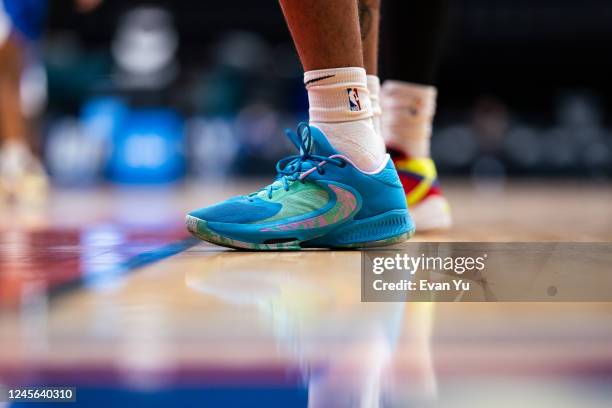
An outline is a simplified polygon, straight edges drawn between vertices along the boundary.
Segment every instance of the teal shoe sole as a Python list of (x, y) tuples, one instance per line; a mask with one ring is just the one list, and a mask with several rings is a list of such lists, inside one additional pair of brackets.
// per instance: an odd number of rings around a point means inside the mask
[(415, 227), (407, 210), (402, 209), (391, 211), (361, 220), (352, 220), (344, 224), (322, 236), (307, 240), (299, 240), (277, 243), (254, 243), (241, 241), (224, 236), (210, 228), (207, 222), (192, 216), (187, 216), (186, 224), (189, 231), (198, 238), (214, 244), (236, 249), (271, 251), (284, 250), (298, 250), (310, 248), (351, 249), (381, 247), (404, 242), (414, 235)]

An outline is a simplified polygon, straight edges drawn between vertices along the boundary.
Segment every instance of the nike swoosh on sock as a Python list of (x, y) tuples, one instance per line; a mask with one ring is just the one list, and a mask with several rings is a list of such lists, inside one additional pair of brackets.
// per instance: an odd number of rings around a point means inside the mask
[(326, 79), (328, 79), (336, 76), (334, 75), (327, 75), (322, 77), (313, 79), (308, 81), (304, 83), (306, 85)]

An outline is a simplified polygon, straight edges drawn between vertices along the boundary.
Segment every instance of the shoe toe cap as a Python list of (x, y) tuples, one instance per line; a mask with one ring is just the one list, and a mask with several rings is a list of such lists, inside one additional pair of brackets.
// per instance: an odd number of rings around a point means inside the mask
[(190, 212), (188, 215), (209, 222), (242, 223), (256, 222), (273, 216), (279, 212), (282, 206), (281, 204), (262, 200), (256, 197), (251, 198), (242, 196), (233, 198), (217, 204)]

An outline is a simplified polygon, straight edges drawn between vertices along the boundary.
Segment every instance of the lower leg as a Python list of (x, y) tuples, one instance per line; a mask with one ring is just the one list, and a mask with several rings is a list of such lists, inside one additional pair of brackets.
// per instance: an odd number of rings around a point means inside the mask
[(381, 132), (387, 143), (403, 183), (407, 201), (417, 228), (422, 231), (448, 228), (452, 223), (448, 203), (440, 191), (435, 164), (430, 157), (430, 142), (436, 105), (437, 89), (433, 86), (440, 48), (447, 14), (448, 0), (416, 0), (409, 2), (383, 2), (382, 57), (382, 70), (387, 78), (381, 90), (381, 103), (383, 112)]
[[(381, 52), (383, 72), (387, 80), (382, 90), (382, 104), (385, 112), (382, 131), (388, 144), (413, 157), (429, 157), (432, 125), (436, 105), (437, 91), (433, 85), (437, 69), (449, 4), (448, 0), (428, 0), (412, 2), (393, 2), (383, 3), (383, 16), (385, 23), (382, 30)], [(407, 39), (411, 39), (410, 48), (403, 52)]]
[(409, 2), (399, 1), (387, 1), (382, 4), (382, 16), (384, 23), (381, 28), (380, 54), (381, 64), (381, 77), (424, 85), (434, 85), (441, 52), (443, 46), (449, 11), (450, 2), (446, 0), (418, 0)]
[(22, 56), (19, 48), (13, 39), (9, 38), (4, 44), (0, 45), (0, 80), (0, 139), (5, 143), (16, 143), (27, 144), (27, 129), (26, 120), (21, 110), (20, 97), (20, 78), (22, 67)]
[(281, 5), (305, 71), (304, 81), (308, 92), (310, 107), (310, 124), (320, 128), (335, 148), (365, 170), (371, 170), (377, 167), (384, 158), (385, 150), (383, 141), (377, 135), (372, 124), (372, 111), (364, 65), (361, 34), (359, 23), (358, 5), (356, 0), (280, 0)]
[(47, 184), (47, 179), (43, 167), (33, 154), (29, 143), (27, 122), (21, 108), (20, 97), (20, 79), (23, 61), (20, 45), (15, 38), (10, 38), (0, 46), (0, 163), (0, 195), (10, 197), (20, 202), (31, 204), (40, 203), (45, 196)]
[(281, 7), (305, 71), (344, 67), (363, 67), (363, 58), (358, 20), (358, 11), (354, 0), (280, 0)]
[(367, 72), (367, 83), (372, 106), (373, 119), (373, 123), (376, 133), (381, 137), (381, 117), (382, 113), (380, 105), (380, 81), (378, 75), (378, 54), (379, 42), (380, 20), (380, 0), (359, 0), (359, 16), (365, 68)]
[(378, 53), (379, 41), (380, 19), (380, 0), (359, 0), (359, 18), (363, 51), (364, 65), (368, 75), (378, 75)]

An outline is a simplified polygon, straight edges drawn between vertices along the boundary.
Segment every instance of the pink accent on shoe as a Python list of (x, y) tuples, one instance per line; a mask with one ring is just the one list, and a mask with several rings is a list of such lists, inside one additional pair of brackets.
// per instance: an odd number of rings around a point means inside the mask
[(336, 204), (327, 212), (308, 219), (287, 224), (260, 229), (262, 232), (279, 231), (288, 231), (298, 229), (308, 229), (324, 227), (335, 224), (351, 216), (357, 207), (357, 201), (355, 196), (349, 191), (335, 185), (330, 184), (329, 187), (336, 195)]

